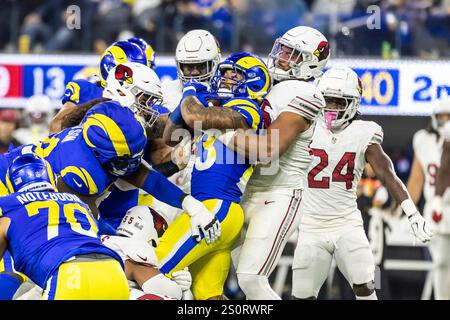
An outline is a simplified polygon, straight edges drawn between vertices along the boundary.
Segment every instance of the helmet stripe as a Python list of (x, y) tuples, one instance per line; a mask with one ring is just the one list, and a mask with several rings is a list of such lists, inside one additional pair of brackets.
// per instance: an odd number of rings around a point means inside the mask
[(109, 138), (116, 152), (117, 156), (131, 155), (131, 153), (125, 136), (119, 126), (112, 119), (105, 115), (101, 114), (94, 114), (89, 116), (83, 125), (83, 136), (86, 142), (90, 147), (95, 148), (97, 147), (89, 140), (88, 131), (91, 126), (97, 126), (104, 131)]
[(113, 57), (116, 64), (122, 63), (126, 63), (127, 61), (127, 56), (124, 50), (118, 46), (111, 46), (107, 52), (111, 54)]

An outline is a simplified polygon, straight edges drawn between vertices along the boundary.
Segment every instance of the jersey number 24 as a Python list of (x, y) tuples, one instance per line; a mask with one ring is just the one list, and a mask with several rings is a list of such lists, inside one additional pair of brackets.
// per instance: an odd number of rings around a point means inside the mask
[[(332, 173), (332, 182), (344, 182), (347, 190), (351, 189), (354, 178), (354, 170), (356, 153), (352, 152), (345, 152), (341, 159), (337, 164)], [(326, 189), (330, 188), (330, 177), (323, 176), (321, 180), (316, 180), (315, 177), (323, 170), (328, 166), (328, 155), (326, 151), (322, 149), (311, 149), (313, 156), (319, 157), (320, 161), (314, 168), (309, 171), (308, 176), (308, 187), (313, 188), (319, 188)], [(346, 168), (346, 172), (342, 173), (345, 166)]]

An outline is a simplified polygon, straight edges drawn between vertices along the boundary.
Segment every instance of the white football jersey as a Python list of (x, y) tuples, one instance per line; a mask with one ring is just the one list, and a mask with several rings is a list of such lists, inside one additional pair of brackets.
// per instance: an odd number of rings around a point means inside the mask
[(295, 80), (287, 80), (279, 83), (273, 86), (262, 105), (263, 116), (266, 126), (277, 119), (280, 114), (284, 112), (290, 112), (301, 116), (313, 122), (310, 128), (298, 135), (292, 144), (278, 160), (266, 165), (257, 165), (251, 178), (247, 186), (249, 189), (253, 187), (266, 189), (272, 187), (303, 188), (303, 181), (311, 159), (309, 148), (314, 131), (315, 121), (325, 104), (324, 98), (319, 90), (311, 83)]
[(423, 129), (416, 132), (413, 138), (413, 145), (415, 157), (419, 160), (423, 172), (425, 176), (425, 180), (423, 189), (423, 193), (425, 200), (425, 204), (423, 214), (433, 229), (437, 233), (450, 233), (450, 220), (448, 214), (450, 211), (450, 188), (447, 188), (442, 198), (443, 202), (444, 219), (442, 222), (440, 219), (438, 224), (433, 220), (432, 205), (432, 201), (435, 195), (435, 186), (437, 173), (440, 165), (443, 147), (443, 140), (449, 140), (450, 122), (447, 122), (442, 132), (444, 136), (438, 140), (436, 134), (431, 133)]
[(158, 259), (155, 252), (154, 248), (148, 243), (142, 240), (120, 236), (101, 235), (100, 238), (104, 245), (113, 250), (120, 256), (123, 261), (128, 260), (132, 260), (136, 262), (146, 264), (157, 267), (158, 265)]
[(426, 202), (430, 201), (433, 199), (435, 192), (435, 182), (438, 169), (440, 165), (442, 150), (442, 141), (438, 139), (436, 134), (428, 132), (427, 130), (423, 129), (415, 133), (413, 139), (413, 143), (414, 155), (420, 162), (425, 178), (425, 182), (423, 191)]
[(178, 79), (170, 81), (166, 81), (161, 84), (161, 89), (163, 96), (163, 102), (162, 104), (171, 111), (172, 111), (177, 107), (180, 102), (182, 97), (183, 85), (182, 81)]
[(450, 141), (450, 121), (447, 121), (444, 125), (442, 133), (443, 133), (443, 139), (446, 141)]
[(357, 197), (356, 192), (358, 183), (366, 165), (365, 152), (370, 144), (381, 144), (383, 140), (383, 130), (379, 125), (371, 121), (354, 120), (344, 130), (334, 133), (327, 129), (325, 121), (319, 119), (316, 126), (311, 147), (313, 159), (309, 167), (307, 178), (307, 187), (303, 194), (302, 207), (302, 214), (329, 219), (344, 217), (350, 214), (359, 213), (356, 201)]

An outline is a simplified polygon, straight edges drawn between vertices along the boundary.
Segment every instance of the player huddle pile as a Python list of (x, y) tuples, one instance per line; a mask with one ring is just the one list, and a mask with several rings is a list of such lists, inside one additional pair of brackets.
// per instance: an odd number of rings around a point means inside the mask
[(346, 67), (335, 67), (322, 74), (330, 55), (329, 43), (321, 33), (309, 27), (295, 27), (275, 41), (267, 65), (257, 56), (244, 52), (234, 53), (221, 62), (220, 49), (214, 37), (205, 30), (192, 30), (181, 39), (175, 52), (179, 79), (162, 85), (154, 70), (154, 51), (143, 40), (135, 39), (113, 43), (101, 57), (99, 81), (75, 80), (68, 84), (61, 109), (51, 123), (51, 135), (36, 144), (19, 147), (0, 157), (0, 253), (4, 258), (4, 272), (0, 274), (0, 292), (4, 298), (37, 299), (220, 299), (231, 262), (235, 263), (239, 284), (248, 299), (280, 299), (267, 282), (287, 241), (298, 228), (299, 236), (293, 264), (293, 297), (298, 298), (315, 298), (328, 273), (332, 256), (360, 299), (375, 299), (373, 258), (356, 203), (356, 186), (368, 161), (409, 218), (414, 235), (424, 242), (430, 241), (431, 233), (382, 149), (383, 131), (376, 123), (357, 120), (362, 88), (356, 72)]

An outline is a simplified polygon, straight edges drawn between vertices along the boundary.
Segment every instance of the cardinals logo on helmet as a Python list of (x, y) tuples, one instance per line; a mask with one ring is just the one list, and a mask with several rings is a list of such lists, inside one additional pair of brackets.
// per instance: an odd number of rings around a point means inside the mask
[(314, 54), (318, 59), (320, 61), (327, 58), (329, 54), (329, 44), (327, 41), (323, 41), (319, 43), (318, 47), (314, 52)]
[(358, 77), (358, 87), (357, 89), (360, 95), (362, 95), (362, 83), (361, 78)]
[(124, 81), (128, 83), (128, 84), (132, 84), (133, 82), (133, 77), (132, 79), (133, 73), (132, 69), (127, 66), (121, 64), (117, 66), (115, 72), (115, 78), (121, 82), (121, 83)]
[(161, 237), (168, 227), (167, 221), (155, 210), (151, 208), (150, 208), (153, 218), (155, 230), (157, 231), (158, 237)]

